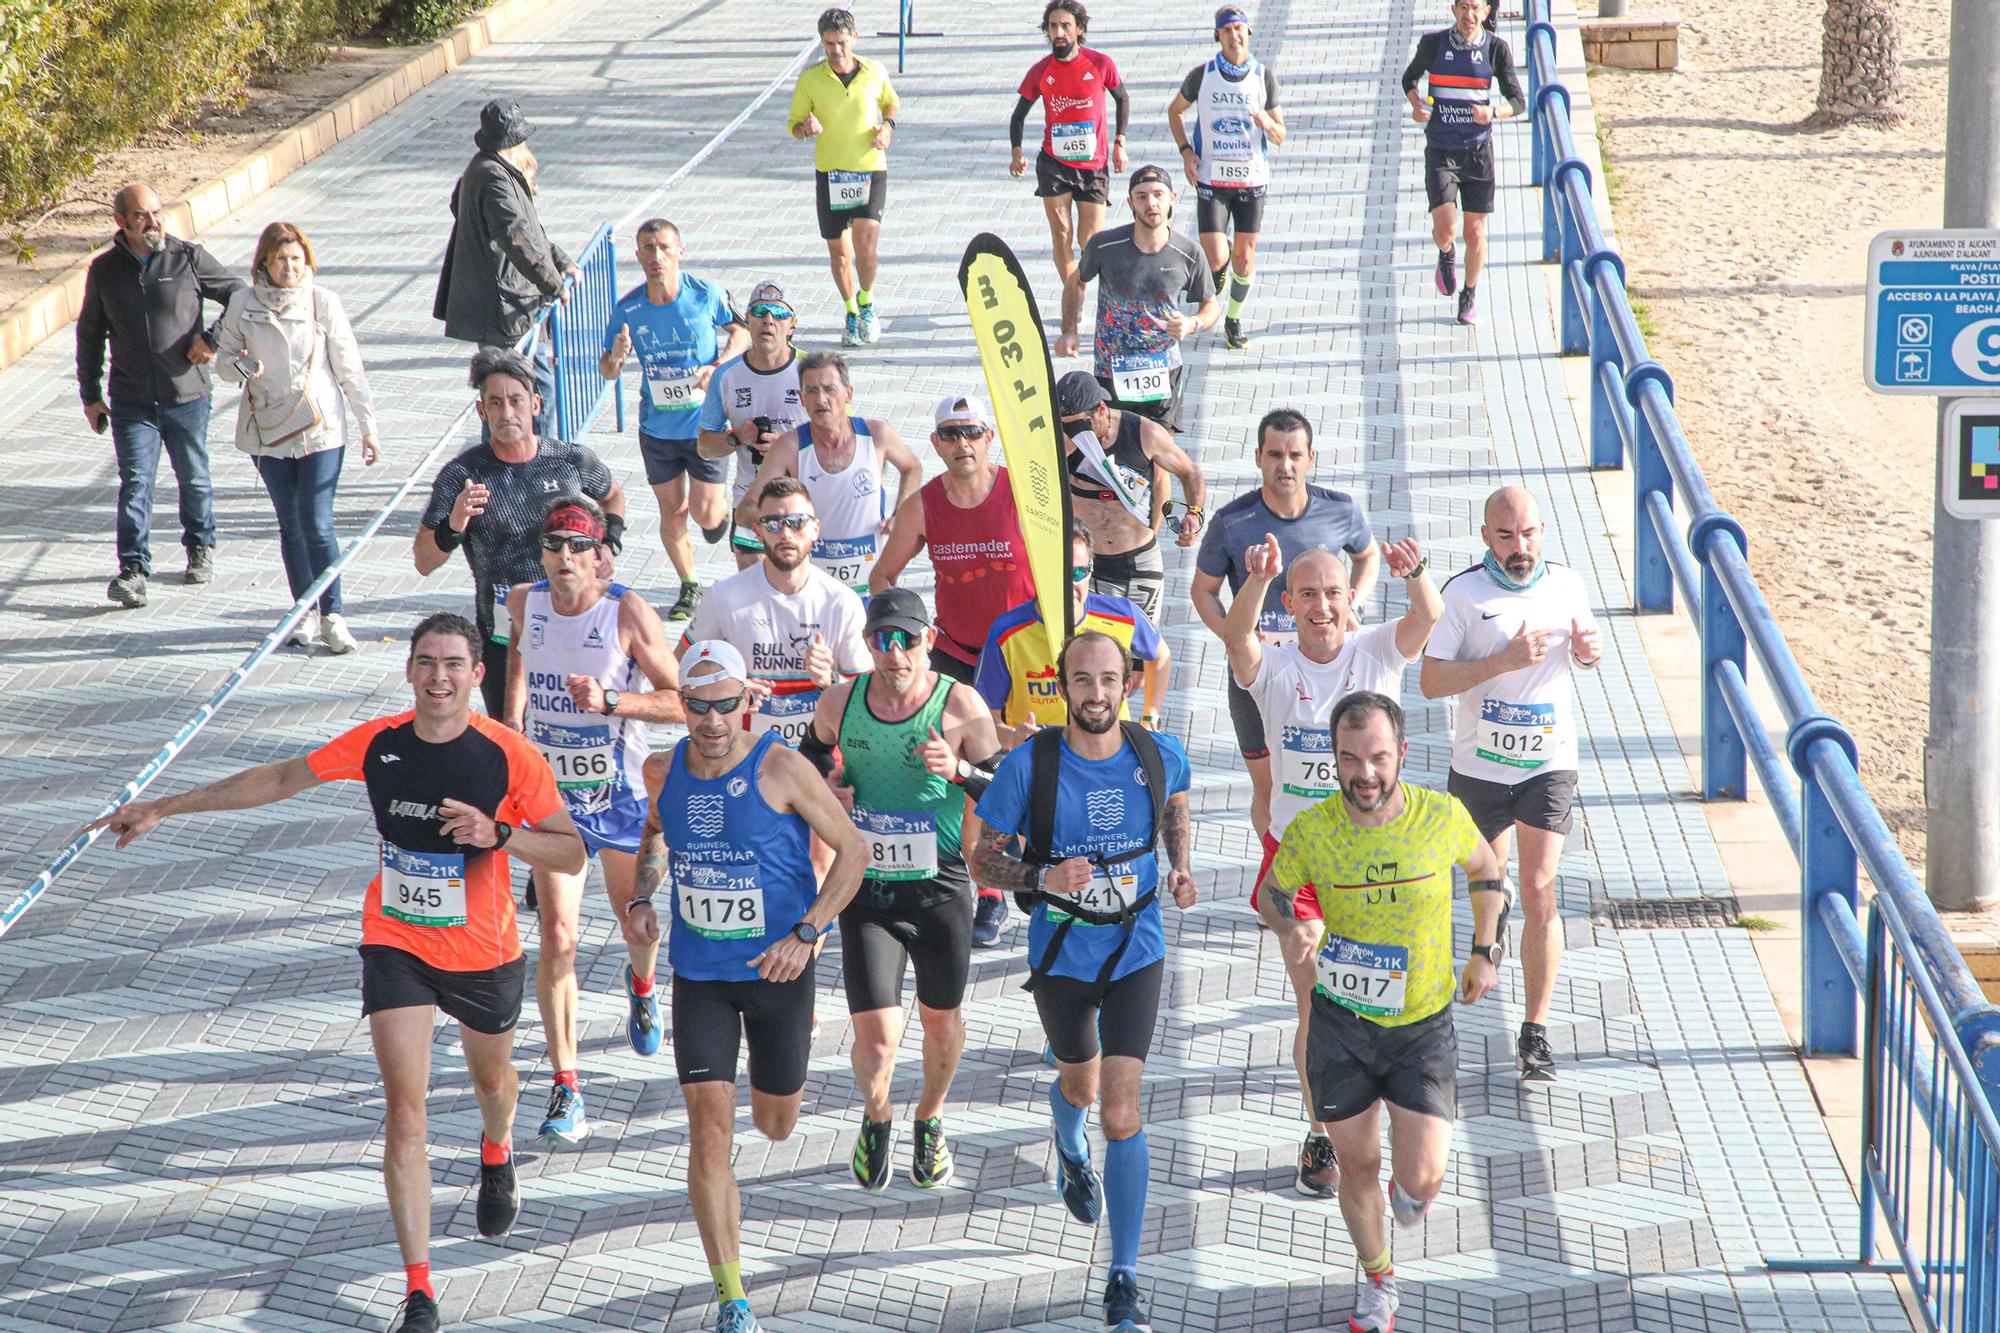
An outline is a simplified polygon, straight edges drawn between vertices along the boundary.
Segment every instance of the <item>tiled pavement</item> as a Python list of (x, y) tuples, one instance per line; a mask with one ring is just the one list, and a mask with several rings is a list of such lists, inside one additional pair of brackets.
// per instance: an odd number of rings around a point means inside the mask
[[(1406, 1329), (1859, 1330), (1907, 1326), (1885, 1282), (1770, 1277), (1759, 1256), (1837, 1253), (1853, 1234), (1854, 1202), (1746, 940), (1716, 931), (1616, 932), (1590, 919), (1592, 898), (1722, 895), (1729, 889), (1641, 652), (1551, 349), (1523, 129), (1500, 132), (1502, 194), (1480, 331), (1456, 329), (1430, 286), (1419, 145), (1393, 84), (1420, 25), (1414, 0), (1369, 9), (1265, 0), (1256, 45), (1282, 71), (1293, 142), (1281, 153), (1248, 352), (1196, 351), (1191, 440), (1221, 497), (1248, 486), (1247, 430), (1276, 401), (1302, 406), (1320, 423), (1320, 476), (1362, 494), (1380, 528), (1417, 535), (1445, 568), (1471, 559), (1473, 505), (1499, 480), (1520, 477), (1546, 497), (1559, 555), (1585, 572), (1607, 614), (1612, 660), (1584, 682), (1586, 814), (1564, 871), (1569, 953), (1552, 1026), (1565, 1074), (1552, 1090), (1523, 1091), (1506, 1071), (1519, 974), (1461, 1020), (1461, 1128), (1446, 1192), (1421, 1233), (1397, 1238)], [(0, 1329), (373, 1329), (394, 1302), (397, 1259), (379, 1184), (380, 1103), (356, 996), (354, 902), (373, 853), (355, 792), (328, 788), (271, 811), (180, 823), (122, 854), (94, 848), (0, 948)], [(384, 469), (350, 468), (341, 512), (352, 531), (463, 400), (460, 366), (428, 315), (448, 191), (478, 105), (496, 92), (522, 97), (539, 128), (546, 212), (557, 235), (577, 241), (678, 163), (798, 49), (818, 4), (578, 0), (305, 168), (207, 240), (232, 265), (273, 217), (303, 223), (361, 327), (392, 453)], [(1243, 906), (1253, 858), (1244, 785), (1221, 711), (1221, 657), (1185, 605), (1190, 558), (1174, 555), (1166, 621), (1179, 669), (1169, 725), (1192, 742), (1202, 906), (1170, 916), (1172, 983), (1144, 1093), (1155, 1157), (1142, 1272), (1163, 1330), (1344, 1327), (1356, 1269), (1335, 1210), (1289, 1190), (1298, 1127), (1285, 979)], [(143, 612), (104, 610), (114, 476), (105, 445), (81, 429), (62, 338), (0, 376), (0, 523), (5, 523), (0, 784), (14, 812), (0, 838), (11, 893), (176, 726), (274, 620), (283, 600), (268, 506), (217, 412), (221, 576), (199, 592), (163, 581)], [(799, 1134), (768, 1146), (741, 1122), (747, 1277), (772, 1329), (1091, 1328), (1107, 1241), (1072, 1224), (1048, 1190), (1041, 1040), (1013, 949), (976, 957), (968, 1050), (950, 1109), (961, 1183), (939, 1194), (857, 1192), (843, 1166), (855, 1113), (838, 998), (829, 992)], [(596, 905), (585, 920), (585, 1072), (596, 1134), (580, 1152), (525, 1155), (523, 1223), (502, 1246), (471, 1239), (474, 1111), (451, 1030), (437, 1037), (435, 1265), (453, 1326), (517, 1330), (705, 1327), (708, 1286), (684, 1191), (685, 1126), (669, 1065), (625, 1050), (610, 924)], [(865, 408), (921, 435), (928, 404), (976, 373), (952, 278), (960, 246), (982, 227), (1009, 237), (1055, 309), (1039, 205), (1002, 170), (1013, 81), (1036, 53), (1031, 9), (930, 0), (910, 75), (887, 234), (884, 343), (855, 358)], [(343, 725), (401, 705), (398, 636), (421, 611), (465, 600), (462, 573), (418, 579), (406, 557), (407, 512), (361, 560), (346, 588), (365, 652), (344, 660), (287, 651), (266, 664), (164, 780), (168, 790), (305, 749)], [(780, 97), (668, 201), (698, 269), (737, 288), (776, 270), (809, 295), (806, 342), (833, 330), (799, 148), (782, 137)], [(1207, 52), (1205, 3), (1101, 6), (1096, 33), (1134, 86), (1137, 158), (1172, 159), (1159, 117), (1177, 75)], [(638, 495), (629, 579), (665, 587), (631, 437), (596, 436)], [(1412, 774), (1435, 781), (1446, 757), (1442, 708), (1415, 703)], [(523, 1119), (537, 1119), (546, 1075), (534, 1020), (523, 1027)], [(914, 1036), (897, 1089), (914, 1094)]]

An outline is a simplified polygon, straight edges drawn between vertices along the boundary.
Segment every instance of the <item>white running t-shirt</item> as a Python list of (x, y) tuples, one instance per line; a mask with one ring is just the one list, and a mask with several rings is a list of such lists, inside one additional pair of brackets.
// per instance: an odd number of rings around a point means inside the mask
[(814, 634), (823, 637), (831, 652), (837, 675), (855, 675), (872, 668), (862, 631), (866, 614), (859, 596), (816, 567), (805, 567), (806, 583), (797, 594), (779, 593), (770, 583), (764, 560), (716, 582), (698, 605), (685, 633), (685, 644), (715, 638), (729, 642), (742, 654), (752, 677), (772, 682), (773, 692), (748, 722), (751, 731), (779, 730), (788, 744), (797, 746), (809, 726), (821, 693), (811, 685), (804, 660)]
[(1331, 663), (1315, 663), (1295, 644), (1265, 646), (1255, 682), (1245, 686), (1260, 710), (1273, 769), (1270, 834), (1280, 841), (1293, 816), (1339, 792), (1339, 783), (1328, 722), (1335, 706), (1348, 694), (1367, 690), (1398, 699), (1405, 658), (1396, 645), (1396, 620), (1348, 637)]

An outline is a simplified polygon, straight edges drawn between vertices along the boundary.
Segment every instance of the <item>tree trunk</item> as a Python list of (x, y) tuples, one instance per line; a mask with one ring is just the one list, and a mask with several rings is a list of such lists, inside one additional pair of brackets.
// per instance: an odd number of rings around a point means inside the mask
[(1822, 72), (1813, 122), (1827, 126), (1857, 120), (1898, 121), (1901, 117), (1902, 73), (1893, 0), (1827, 0), (1823, 23)]

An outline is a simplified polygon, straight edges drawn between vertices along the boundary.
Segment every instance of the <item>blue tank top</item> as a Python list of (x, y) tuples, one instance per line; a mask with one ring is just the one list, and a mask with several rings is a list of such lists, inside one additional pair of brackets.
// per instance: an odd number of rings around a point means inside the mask
[(779, 736), (766, 731), (741, 763), (714, 780), (699, 779), (686, 767), (686, 737), (676, 745), (656, 808), (669, 854), (673, 917), (669, 938), (669, 962), (675, 975), (696, 981), (755, 981), (758, 975), (746, 964), (796, 925), (816, 895), (816, 881), (809, 855), (809, 828), (803, 817), (776, 812), (762, 797), (756, 780), (760, 762)]
[(1473, 117), (1473, 106), (1490, 103), (1493, 78), (1490, 61), (1491, 37), (1482, 29), (1472, 42), (1462, 42), (1451, 28), (1440, 33), (1435, 56), (1428, 72), (1427, 90), (1431, 99), (1431, 119), (1425, 124), (1428, 145), (1442, 150), (1461, 151), (1479, 147), (1491, 138), (1491, 124), (1479, 124)]

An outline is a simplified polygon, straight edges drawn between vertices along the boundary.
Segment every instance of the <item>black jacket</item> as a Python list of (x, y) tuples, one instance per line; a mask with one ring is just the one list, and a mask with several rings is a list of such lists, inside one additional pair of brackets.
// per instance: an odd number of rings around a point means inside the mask
[[(163, 249), (144, 264), (118, 235), (107, 250), (89, 264), (82, 308), (76, 323), (76, 368), (81, 398), (86, 405), (106, 400), (103, 385), (106, 339), (111, 349), (109, 400), (136, 405), (175, 405), (208, 396), (212, 388), (208, 368), (191, 364), (187, 354), (193, 334), (202, 330), (202, 302), (207, 299), (225, 307), (230, 296), (246, 284), (229, 273), (199, 244), (168, 236)], [(213, 331), (204, 335), (213, 346)]]
[(450, 202), (455, 222), (445, 254), (434, 305), (434, 316), (445, 322), (445, 334), (453, 339), (489, 346), (514, 344), (527, 330), (538, 307), (558, 296), (570, 258), (549, 240), (537, 216), (524, 176), (496, 153), (481, 151), (468, 162)]

